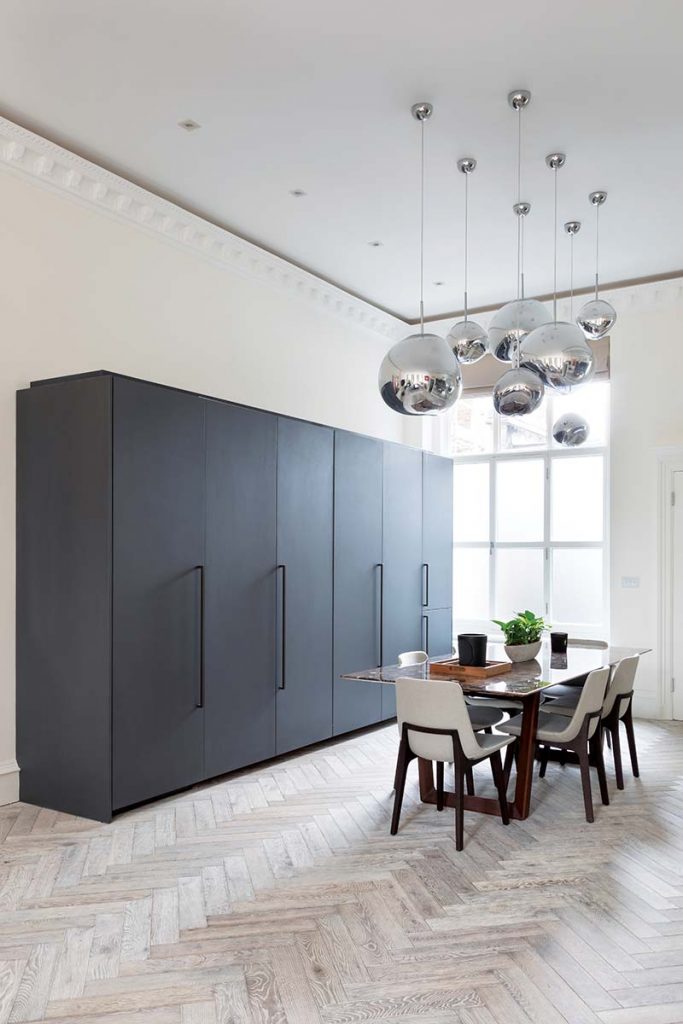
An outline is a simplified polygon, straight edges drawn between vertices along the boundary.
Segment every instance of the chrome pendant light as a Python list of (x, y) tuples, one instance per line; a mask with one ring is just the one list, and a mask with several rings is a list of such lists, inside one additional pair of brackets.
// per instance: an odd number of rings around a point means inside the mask
[(531, 93), (526, 90), (515, 90), (508, 95), (508, 103), (518, 115), (517, 180), (517, 200), (512, 209), (517, 217), (517, 299), (506, 304), (494, 314), (489, 327), (489, 347), (494, 356), (501, 362), (511, 362), (518, 345), (528, 333), (549, 320), (548, 309), (538, 300), (524, 298), (524, 219), (531, 210), (530, 204), (521, 200), (522, 128), (522, 114), (531, 101)]
[(410, 335), (392, 346), (381, 364), (378, 383), (381, 396), (389, 408), (404, 415), (431, 415), (447, 410), (455, 404), (462, 390), (462, 373), (457, 358), (441, 336), (424, 333), (424, 128), (433, 111), (432, 105), (426, 102), (413, 105), (411, 112), (420, 125), (421, 206), (420, 211), (420, 333)]
[(553, 437), (556, 442), (566, 447), (577, 447), (584, 443), (587, 439), (589, 435), (589, 426), (586, 420), (578, 414), (574, 413), (569, 413), (558, 418), (552, 428)]
[[(555, 422), (552, 429), (552, 435), (556, 442), (565, 447), (577, 447), (584, 443), (589, 435), (589, 425), (583, 417), (575, 413), (569, 413), (559, 417)], [(573, 319), (574, 287), (574, 239), (580, 230), (582, 224), (578, 221), (570, 221), (565, 223), (564, 227), (565, 233), (570, 237), (570, 319)]]
[(448, 333), (446, 340), (461, 364), (471, 364), (476, 362), (484, 356), (488, 350), (488, 336), (486, 331), (477, 323), (468, 318), (468, 217), (469, 195), (469, 176), (476, 167), (476, 160), (472, 158), (463, 158), (458, 161), (457, 165), (460, 172), (464, 175), (465, 190), (464, 237), (464, 319), (455, 324)]
[(606, 191), (596, 191), (589, 194), (589, 199), (596, 212), (595, 296), (580, 309), (576, 322), (587, 338), (593, 340), (597, 340), (606, 336), (614, 325), (617, 318), (616, 312), (611, 304), (604, 300), (599, 300), (599, 217), (600, 207), (605, 203), (607, 196)]
[(546, 385), (561, 391), (567, 391), (573, 386), (587, 382), (594, 372), (594, 355), (581, 330), (573, 323), (557, 320), (557, 173), (565, 164), (565, 154), (553, 153), (546, 158), (546, 164), (554, 172), (554, 275), (553, 298), (553, 320), (531, 331), (521, 344), (521, 365), (539, 374)]

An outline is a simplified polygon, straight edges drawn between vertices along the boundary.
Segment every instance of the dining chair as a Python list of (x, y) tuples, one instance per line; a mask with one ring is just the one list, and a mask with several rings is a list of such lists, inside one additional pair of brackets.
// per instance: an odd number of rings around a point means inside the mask
[[(471, 705), (468, 709), (471, 725), (475, 732), (481, 731), (489, 732), (504, 719), (502, 703), (494, 700), (489, 704), (486, 698), (474, 698)], [(399, 654), (398, 659), (399, 667), (419, 666), (428, 663), (429, 655), (423, 651), (410, 651)], [(473, 795), (475, 791), (473, 774), (470, 768), (466, 774), (467, 791), (469, 795)], [(470, 706), (470, 702), (466, 697), (466, 703)]]
[(500, 751), (514, 742), (514, 737), (495, 734), (475, 734), (461, 686), (454, 681), (399, 678), (396, 682), (397, 714), (400, 737), (396, 774), (397, 783), (390, 833), (396, 835), (398, 828), (408, 766), (416, 756), (437, 763), (436, 789), (438, 810), (444, 810), (444, 762), (452, 762), (454, 767), (455, 787), (455, 823), (456, 849), (460, 851), (464, 845), (464, 786), (466, 774), (479, 762), (489, 758), (498, 796), (503, 824), (509, 824), (509, 813)]
[(398, 657), (398, 663), (399, 667), (403, 667), (414, 666), (424, 664), (429, 661), (429, 656), (426, 651), (417, 650), (400, 653)]
[[(576, 753), (580, 766), (586, 819), (589, 823), (594, 821), (590, 774), (590, 757), (597, 769), (602, 803), (608, 806), (609, 800), (603, 754), (600, 724), (610, 672), (609, 666), (590, 672), (581, 691), (581, 695), (571, 717), (561, 714), (553, 714), (550, 704), (547, 710), (541, 708), (536, 735), (536, 749), (541, 761), (540, 776), (544, 777), (548, 759), (547, 750), (555, 748)], [(499, 725), (500, 730), (516, 737), (521, 735), (521, 715)], [(512, 764), (513, 750), (509, 747), (506, 753), (505, 772), (506, 789)]]
[(617, 787), (620, 791), (624, 789), (624, 785), (619, 726), (622, 721), (625, 728), (628, 743), (633, 776), (640, 777), (632, 715), (632, 706), (634, 690), (634, 683), (640, 656), (631, 656), (621, 660), (614, 670), (604, 703), (601, 725), (604, 732), (611, 741)]

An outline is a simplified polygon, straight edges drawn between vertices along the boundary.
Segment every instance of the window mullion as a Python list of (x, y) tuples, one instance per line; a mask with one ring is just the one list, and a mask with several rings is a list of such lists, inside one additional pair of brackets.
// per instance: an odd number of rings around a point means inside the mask
[(551, 597), (550, 593), (551, 585), (551, 564), (550, 541), (551, 519), (551, 457), (548, 451), (544, 457), (544, 468), (545, 472), (544, 487), (544, 600), (546, 617), (550, 614)]

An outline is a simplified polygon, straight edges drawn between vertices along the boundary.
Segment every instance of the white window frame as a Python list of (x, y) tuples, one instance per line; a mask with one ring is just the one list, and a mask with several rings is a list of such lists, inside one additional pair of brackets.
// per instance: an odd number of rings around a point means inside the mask
[[(454, 535), (453, 549), (489, 549), (489, 609), (491, 616), (499, 617), (495, 607), (496, 562), (495, 551), (501, 549), (542, 549), (544, 562), (543, 599), (544, 606), (541, 612), (554, 627), (569, 632), (572, 637), (609, 640), (610, 624), (610, 547), (609, 538), (610, 516), (609, 483), (610, 478), (609, 457), (609, 444), (582, 447), (575, 449), (550, 447), (553, 411), (551, 402), (546, 400), (546, 447), (506, 450), (500, 450), (500, 418), (495, 415), (493, 427), (493, 451), (452, 457), (454, 464), (487, 464), (489, 468), (489, 541), (458, 542)], [(553, 460), (584, 458), (591, 455), (600, 455), (603, 459), (603, 541), (551, 541), (551, 477)], [(497, 542), (496, 537), (496, 467), (499, 462), (529, 460), (542, 460), (544, 464), (544, 527), (542, 540), (529, 542)], [(553, 616), (552, 599), (552, 568), (554, 551), (561, 549), (583, 549), (588, 548), (602, 550), (603, 620), (597, 624), (574, 623), (557, 621)], [(475, 631), (492, 632), (491, 619), (454, 619), (455, 631)], [(448, 423), (444, 421), (438, 433), (442, 455), (447, 453)]]

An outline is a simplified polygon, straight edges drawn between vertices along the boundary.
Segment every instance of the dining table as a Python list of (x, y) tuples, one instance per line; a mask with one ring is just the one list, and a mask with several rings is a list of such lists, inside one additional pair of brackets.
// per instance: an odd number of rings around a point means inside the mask
[[(465, 677), (449, 680), (460, 684), (466, 696), (513, 701), (522, 704), (522, 720), (516, 759), (517, 769), (514, 796), (509, 805), (510, 817), (525, 820), (530, 815), (537, 726), (545, 690), (558, 684), (582, 685), (589, 672), (608, 666), (613, 667), (624, 658), (646, 653), (650, 648), (633, 648), (600, 644), (581, 646), (570, 643), (565, 654), (552, 653), (549, 642), (544, 641), (536, 660), (516, 663), (508, 661), (503, 644), (489, 643), (487, 647), (487, 662), (508, 662), (509, 667), (500, 674), (486, 678)], [(444, 679), (443, 675), (433, 674), (431, 666), (453, 659), (453, 654), (431, 658), (422, 664), (409, 666), (383, 665), (341, 675), (343, 679), (376, 683), (380, 685), (394, 685), (398, 678)], [(420, 800), (427, 803), (437, 803), (432, 761), (418, 758)], [(500, 815), (498, 798), (469, 794), (465, 798), (465, 810)], [(444, 800), (447, 805), (454, 806), (454, 794), (447, 793)], [(512, 704), (511, 714), (519, 713)]]

